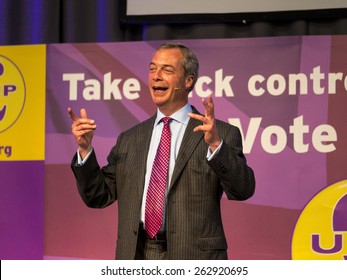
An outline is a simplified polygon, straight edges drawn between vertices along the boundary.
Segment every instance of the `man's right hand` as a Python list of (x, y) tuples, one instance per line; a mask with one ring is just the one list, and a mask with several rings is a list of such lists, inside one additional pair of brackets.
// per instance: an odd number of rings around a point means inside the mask
[(93, 133), (96, 128), (96, 125), (94, 120), (88, 118), (87, 113), (85, 109), (81, 109), (80, 112), (80, 117), (79, 117), (75, 114), (71, 108), (68, 108), (68, 112), (70, 117), (73, 121), (73, 123), (71, 127), (72, 131), (72, 133), (74, 136), (78, 145), (78, 150), (82, 159), (84, 159), (87, 154), (91, 151), (92, 147), (92, 143)]

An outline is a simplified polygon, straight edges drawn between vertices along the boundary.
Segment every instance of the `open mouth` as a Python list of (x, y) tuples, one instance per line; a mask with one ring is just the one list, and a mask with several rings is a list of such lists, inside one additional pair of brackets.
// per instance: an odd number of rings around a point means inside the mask
[(168, 88), (169, 87), (165, 87), (153, 86), (152, 88), (154, 92), (165, 92)]

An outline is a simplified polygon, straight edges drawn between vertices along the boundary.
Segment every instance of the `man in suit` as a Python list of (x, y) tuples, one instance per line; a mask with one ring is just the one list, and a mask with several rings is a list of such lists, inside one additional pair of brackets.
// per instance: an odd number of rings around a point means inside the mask
[[(85, 109), (81, 109), (80, 118), (69, 108), (69, 116), (73, 120), (72, 131), (78, 145), (78, 151), (72, 161), (72, 169), (75, 175), (79, 192), (87, 206), (97, 208), (103, 208), (118, 200), (118, 236), (116, 250), (116, 259), (227, 259), (227, 244), (222, 224), (220, 208), (220, 200), (224, 191), (229, 200), (245, 200), (253, 195), (255, 188), (255, 180), (253, 170), (248, 166), (242, 150), (242, 142), (239, 129), (227, 123), (215, 119), (213, 101), (211, 97), (202, 100), (205, 111), (202, 115), (188, 103), (188, 94), (193, 88), (198, 77), (198, 61), (194, 53), (185, 45), (173, 43), (165, 43), (157, 49), (150, 63), (148, 83), (152, 99), (157, 108), (156, 115), (120, 134), (115, 145), (109, 153), (107, 166), (100, 169), (92, 145), (93, 132), (96, 128), (95, 121), (89, 118)], [(165, 174), (164, 198), (154, 203), (155, 210), (162, 209), (158, 230), (151, 234), (150, 215), (146, 213), (150, 190), (152, 169), (156, 169), (155, 159), (164, 125), (162, 117), (170, 117), (169, 126), (170, 131), (169, 158), (166, 171), (157, 172), (159, 177)], [(161, 191), (154, 191), (157, 195)]]

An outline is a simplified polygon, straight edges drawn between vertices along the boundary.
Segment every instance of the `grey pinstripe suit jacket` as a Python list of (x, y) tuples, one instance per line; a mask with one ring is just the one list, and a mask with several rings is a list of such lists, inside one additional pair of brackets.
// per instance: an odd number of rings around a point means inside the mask
[[(204, 140), (202, 132), (193, 133), (193, 128), (200, 124), (196, 119), (190, 119), (180, 148), (172, 178), (167, 200), (166, 212), (167, 254), (168, 259), (227, 259), (227, 244), (223, 229), (220, 210), (220, 201), (223, 190), (229, 199), (244, 200), (252, 196), (255, 189), (255, 182), (253, 170), (248, 166), (242, 151), (242, 142), (239, 129), (229, 124), (217, 120), (217, 125), (220, 136), (224, 141), (220, 151), (210, 162), (205, 159), (208, 147)], [(134, 259), (139, 231), (139, 222), (146, 168), (146, 162), (155, 116), (120, 134), (116, 144), (112, 149), (108, 157), (108, 165), (100, 169), (94, 151), (83, 166), (77, 166), (75, 156), (72, 162), (72, 169), (75, 175), (79, 192), (83, 200), (89, 207), (98, 208), (105, 207), (118, 200), (118, 235), (116, 251), (116, 259)]]

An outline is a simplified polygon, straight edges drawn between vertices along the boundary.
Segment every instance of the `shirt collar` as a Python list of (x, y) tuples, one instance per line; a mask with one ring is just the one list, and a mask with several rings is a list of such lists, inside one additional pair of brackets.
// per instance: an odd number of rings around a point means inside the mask
[[(187, 114), (192, 112), (192, 108), (188, 101), (188, 103), (186, 105), (176, 112), (170, 116), (168, 117), (170, 117), (176, 121), (184, 124), (188, 124), (190, 118)], [(155, 122), (155, 124), (158, 124), (161, 119), (166, 116), (158, 109), (157, 110), (157, 116)]]

